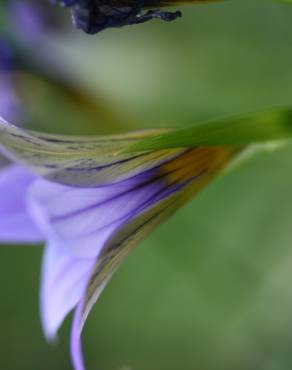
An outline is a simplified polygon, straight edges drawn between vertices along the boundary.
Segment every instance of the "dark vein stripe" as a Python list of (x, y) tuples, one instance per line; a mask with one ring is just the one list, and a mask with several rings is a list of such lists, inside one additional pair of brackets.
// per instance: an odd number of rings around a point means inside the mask
[[(125, 224), (139, 215), (152, 206), (156, 205), (161, 201), (181, 190), (192, 182), (199, 178), (207, 172), (202, 170), (198, 175), (196, 175), (180, 184), (174, 187), (173, 186), (176, 182), (171, 183), (166, 187), (160, 189), (151, 196), (151, 198), (144, 202), (139, 204), (136, 208), (130, 211), (125, 215), (119, 218), (114, 221), (108, 223), (97, 229), (74, 236), (74, 239), (80, 239), (84, 237), (89, 237), (108, 228), (116, 224), (118, 228), (119, 227), (124, 224)], [(93, 209), (98, 207), (100, 205), (89, 207)], [(63, 221), (61, 220), (57, 220), (57, 221)]]
[(117, 243), (111, 244), (103, 250), (102, 254), (98, 257), (97, 261), (97, 265), (95, 270), (91, 277), (88, 285), (86, 299), (84, 305), (84, 313), (88, 305), (94, 294), (99, 286), (103, 283), (104, 279), (98, 282), (98, 278), (101, 272), (116, 255), (116, 251), (119, 247), (121, 252), (127, 245), (126, 244), (128, 240), (136, 236), (141, 230), (160, 216), (176, 202), (174, 201), (150, 217), (144, 222), (135, 229), (128, 235)]
[[(146, 180), (139, 184), (135, 185), (131, 188), (121, 192), (108, 199), (93, 204), (84, 208), (73, 211), (72, 212), (61, 215), (54, 217), (50, 218), (52, 222), (57, 222), (62, 221), (68, 218), (72, 217), (91, 211), (91, 210), (104, 205), (116, 199), (125, 195), (126, 194), (130, 194), (133, 192), (150, 185), (153, 184), (158, 181), (163, 179), (169, 175), (176, 172), (178, 170), (176, 169), (175, 169), (162, 174), (159, 174)], [(177, 182), (174, 182), (169, 184), (163, 189), (166, 189), (171, 186)], [(127, 180), (127, 181), (132, 180), (132, 178)]]

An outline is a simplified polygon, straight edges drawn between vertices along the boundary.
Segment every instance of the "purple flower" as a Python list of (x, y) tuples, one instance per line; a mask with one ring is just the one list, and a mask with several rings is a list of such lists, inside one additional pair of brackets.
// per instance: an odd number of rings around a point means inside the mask
[(48, 2), (47, 1), (31, 0), (10, 0), (7, 5), (7, 18), (9, 18), (9, 26), (21, 40), (31, 45), (40, 42), (45, 34), (49, 31), (53, 31), (58, 30), (62, 27), (59, 19)]
[[(22, 124), (25, 120), (25, 109), (18, 93), (18, 87), (21, 86), (20, 77), (18, 72), (24, 70), (24, 65), (28, 71), (33, 63), (27, 61), (30, 57), (32, 47), (41, 45), (42, 37), (47, 30), (53, 28), (56, 24), (48, 11), (50, 8), (44, 7), (44, 4), (41, 5), (38, 0), (31, 1), (21, 0), (23, 1), (12, 0), (3, 5), (2, 11), (5, 12), (9, 29), (8, 31), (2, 30), (3, 36), (0, 35), (0, 116), (8, 120)], [(41, 53), (38, 47), (38, 56), (33, 58), (36, 61)], [(7, 33), (9, 36), (9, 41), (7, 38)]]
[(20, 37), (25, 38), (26, 42), (33, 42), (38, 41), (39, 37), (46, 31), (49, 25), (48, 21), (49, 19), (44, 13), (43, 5), (38, 2), (12, 0), (9, 4), (10, 21), (16, 30)]
[(14, 81), (15, 64), (16, 64), (13, 53), (8, 44), (4, 40), (0, 38), (0, 116), (1, 116), (8, 120), (18, 121), (18, 120), (22, 113), (22, 106), (19, 100), (14, 87)]
[(0, 120), (0, 142), (3, 153), (20, 163), (4, 168), (0, 174), (0, 240), (7, 242), (28, 243), (45, 241), (46, 245), (43, 260), (41, 292), (41, 312), (44, 331), (48, 339), (53, 340), (66, 315), (75, 307), (75, 314), (72, 328), (71, 349), (73, 363), (76, 370), (84, 370), (80, 340), (81, 332), (85, 321), (91, 309), (114, 272), (129, 253), (150, 231), (173, 213), (210, 181), (215, 174), (226, 165), (236, 152), (233, 147), (200, 147), (188, 149), (178, 149), (126, 154), (124, 148), (146, 136), (157, 134), (160, 130), (105, 137), (93, 137), (89, 138), (58, 136), (27, 132)]

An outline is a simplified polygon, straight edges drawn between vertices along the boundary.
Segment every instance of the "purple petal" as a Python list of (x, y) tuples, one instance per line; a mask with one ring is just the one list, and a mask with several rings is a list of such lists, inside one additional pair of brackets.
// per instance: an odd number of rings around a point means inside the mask
[(11, 1), (10, 6), (10, 19), (13, 25), (17, 30), (21, 30), (20, 36), (30, 41), (38, 41), (41, 35), (45, 32), (45, 28), (43, 20), (41, 9), (38, 4), (34, 4), (26, 1)]
[(107, 240), (120, 226), (126, 223), (146, 208), (158, 202), (164, 197), (168, 196), (169, 191), (176, 191), (176, 185), (169, 185), (163, 178), (158, 176), (152, 171), (145, 180), (145, 176), (135, 177), (117, 184), (93, 188), (80, 189), (52, 183), (45, 180), (38, 180), (31, 189), (30, 196), (31, 209), (34, 209), (35, 220), (49, 239), (56, 240), (70, 248), (70, 252), (77, 256), (84, 258), (96, 258)]
[(57, 331), (66, 316), (70, 311), (80, 300), (85, 290), (89, 275), (93, 265), (94, 261), (89, 259), (79, 259), (67, 253), (66, 249), (57, 243), (51, 242), (46, 248), (44, 255), (43, 262), (41, 290), (41, 314), (43, 326), (46, 337), (50, 340), (54, 339)]
[(35, 176), (25, 169), (19, 166), (14, 165), (2, 169), (0, 173), (0, 242), (19, 243), (40, 243), (43, 239), (43, 235), (35, 224), (27, 211), (26, 202), (26, 195), (28, 190), (35, 178)]
[(73, 365), (75, 370), (85, 370), (85, 366), (83, 356), (81, 340), (81, 329), (82, 331), (80, 324), (82, 317), (82, 312), (84, 304), (84, 302), (80, 301), (75, 312), (73, 322), (71, 333), (71, 341), (70, 345), (71, 351), (71, 357)]
[[(46, 334), (48, 338), (54, 337), (59, 326), (68, 312), (78, 304), (73, 325), (71, 343), (72, 359), (76, 370), (84, 370), (80, 337), (83, 324), (90, 309), (124, 257), (124, 253), (120, 256), (118, 251), (123, 250), (125, 244), (130, 248), (158, 223), (165, 217), (165, 209), (169, 213), (172, 207), (173, 200), (167, 204), (162, 202), (178, 192), (179, 188), (177, 183), (171, 184), (157, 171), (146, 171), (140, 175), (116, 184), (101, 187), (80, 189), (52, 183), (45, 180), (36, 181), (30, 192), (30, 203), (36, 221), (52, 242), (45, 257), (44, 272), (49, 277), (43, 277), (42, 294), (42, 314)], [(158, 209), (163, 203), (163, 210)], [(102, 274), (96, 273), (101, 268)], [(95, 279), (102, 275), (102, 280)], [(89, 279), (92, 284), (89, 288)]]
[[(152, 171), (139, 175), (119, 183), (101, 187), (80, 189), (52, 183), (45, 180), (37, 180), (30, 189), (29, 202), (31, 212), (35, 220), (46, 235), (50, 242), (44, 258), (41, 307), (43, 325), (47, 338), (54, 338), (57, 331), (63, 320), (70, 310), (80, 302), (86, 291), (91, 272), (99, 255), (107, 243), (117, 231), (121, 230), (146, 209), (155, 204), (159, 204), (162, 198), (169, 196), (169, 185), (162, 175)], [(79, 334), (72, 334), (72, 344), (76, 369), (83, 369)], [(100, 294), (116, 268), (106, 274), (105, 278), (95, 292), (94, 299)], [(80, 321), (74, 324), (80, 333), (82, 325)], [(176, 186), (171, 185), (171, 190), (175, 193)], [(84, 312), (81, 317), (84, 319)]]
[(61, 18), (57, 17), (54, 11), (51, 7), (48, 1), (32, 0), (9, 0), (7, 8), (7, 17), (9, 20), (9, 26), (16, 33), (18, 41), (22, 41), (27, 43), (26, 47), (35, 46), (35, 44), (42, 46), (40, 43), (47, 32), (53, 31), (57, 31), (64, 28), (64, 26)]
[[(82, 346), (81, 340), (81, 336), (84, 324), (84, 307), (86, 306), (85, 297), (86, 299), (85, 291), (80, 299), (75, 311), (73, 321), (71, 332), (70, 344), (71, 354), (71, 359), (75, 370), (85, 370), (85, 366), (84, 362)], [(97, 299), (111, 278), (116, 269), (115, 267), (112, 272), (107, 275), (100, 286), (96, 295), (95, 294), (96, 299)]]
[[(19, 120), (23, 112), (23, 108), (14, 88), (12, 80), (12, 76), (8, 73), (4, 72), (2, 74), (0, 70), (0, 116), (7, 120), (14, 120), (12, 121)], [(1, 59), (1, 53), (0, 56)]]
[(164, 201), (160, 205), (148, 209), (130, 222), (117, 229), (116, 231), (103, 247), (103, 249), (96, 261), (94, 267), (91, 271), (90, 278), (83, 296), (79, 303), (75, 312), (71, 334), (71, 357), (75, 370), (85, 370), (82, 350), (81, 337), (82, 330), (86, 319), (92, 307), (119, 266), (126, 257), (137, 244), (140, 241), (149, 234), (151, 230), (169, 216), (183, 203), (181, 198), (174, 195)]
[(23, 113), (22, 105), (17, 95), (15, 87), (14, 75), (15, 69), (15, 56), (12, 49), (10, 47), (6, 42), (6, 41), (0, 38), (0, 116), (7, 120), (17, 121)]

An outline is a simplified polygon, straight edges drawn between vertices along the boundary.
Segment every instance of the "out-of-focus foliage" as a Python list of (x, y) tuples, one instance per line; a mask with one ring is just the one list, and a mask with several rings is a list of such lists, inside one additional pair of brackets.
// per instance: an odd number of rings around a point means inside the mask
[[(52, 132), (68, 133), (97, 134), (112, 132), (125, 129), (128, 123), (120, 114), (116, 113), (112, 105), (104, 98), (102, 93), (97, 93), (93, 97), (85, 86), (81, 87), (78, 80), (71, 76), (68, 70), (66, 58), (56, 54), (47, 41), (48, 37), (58, 38), (66, 35), (71, 28), (70, 22), (61, 18), (59, 13), (49, 3), (35, 0), (11, 0), (0, 4), (1, 19), (0, 26), (0, 44), (3, 43), (9, 52), (12, 66), (9, 72), (9, 93), (15, 95), (14, 99), (21, 103), (18, 109), (19, 113), (5, 118), (10, 120), (16, 124), (24, 125), (28, 128)], [(0, 96), (2, 100), (8, 85), (3, 86), (2, 78), (7, 79), (7, 76), (2, 77), (0, 69)]]
[[(291, 146), (280, 151), (261, 155), (239, 169), (216, 181), (183, 210), (144, 243), (125, 263), (112, 281), (96, 307), (86, 326), (85, 349), (90, 369), (113, 370), (235, 370), (290, 370), (292, 365), (291, 346), (292, 333), (291, 242), (292, 199)], [(175, 23), (165, 24), (157, 22), (102, 33), (96, 37), (88, 37), (75, 30), (56, 36), (51, 34), (44, 36), (43, 43), (53, 56), (64, 62), (67, 77), (97, 99), (99, 95), (112, 103), (115, 110), (129, 116), (133, 127), (186, 127), (198, 120), (292, 105), (292, 7), (287, 4), (256, 0), (242, 0), (213, 5), (184, 6), (184, 18)], [(1, 299), (2, 330), (0, 352), (1, 368), (17, 370), (43, 369), (70, 369), (67, 345), (68, 325), (62, 332), (59, 347), (48, 347), (41, 333), (38, 315), (38, 292), (40, 248), (6, 246), (1, 249), (0, 278), (2, 282)], [(38, 115), (51, 124), (49, 130), (61, 132), (58, 109), (43, 108)], [(58, 92), (49, 95), (56, 105)]]

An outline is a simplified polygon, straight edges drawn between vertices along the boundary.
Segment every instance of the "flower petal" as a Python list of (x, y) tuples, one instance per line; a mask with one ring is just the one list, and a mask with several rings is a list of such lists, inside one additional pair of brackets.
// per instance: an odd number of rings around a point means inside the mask
[(41, 314), (43, 326), (46, 337), (50, 340), (54, 339), (57, 331), (66, 316), (70, 311), (80, 300), (84, 292), (88, 278), (94, 262), (87, 259), (79, 259), (67, 253), (66, 249), (62, 246), (55, 242), (52, 242), (46, 247), (43, 259), (41, 291)]
[(97, 260), (90, 278), (84, 295), (78, 305), (74, 317), (71, 334), (71, 357), (75, 370), (85, 370), (85, 368), (82, 351), (81, 338), (81, 333), (87, 317), (92, 307), (98, 298), (116, 270), (125, 258), (136, 245), (150, 233), (153, 228), (159, 224), (179, 207), (178, 198), (176, 201), (172, 198), (162, 202), (162, 204), (147, 211), (135, 219), (125, 227), (121, 227), (104, 246), (101, 254)]
[(73, 326), (72, 341), (72, 351), (76, 369), (82, 369), (82, 360), (79, 339), (82, 328), (88, 314), (109, 279), (123, 260), (136, 245), (142, 239), (150, 233), (152, 229), (173, 213), (188, 199), (201, 189), (230, 158), (234, 153), (233, 148), (199, 148), (186, 151), (174, 159), (171, 157), (168, 161), (152, 170), (148, 170), (127, 180), (105, 186), (81, 189), (52, 183), (45, 180), (40, 180), (31, 188), (30, 197), (31, 203), (35, 205), (38, 216), (36, 220), (42, 220), (43, 229), (51, 240), (57, 240), (67, 248), (67, 253), (78, 258), (87, 258), (95, 264), (83, 294), (79, 295), (79, 301), (83, 302), (81, 310), (79, 305)]
[(80, 326), (80, 323), (82, 319), (82, 315), (84, 304), (85, 303), (81, 300), (77, 307), (75, 311), (71, 332), (70, 345), (71, 355), (71, 359), (75, 370), (85, 370), (85, 366), (84, 362), (83, 355), (81, 340), (81, 332), (82, 330)]
[(0, 175), (0, 238), (1, 242), (24, 243), (38, 243), (43, 240), (43, 236), (41, 232), (34, 223), (27, 210), (26, 203), (26, 193), (36, 177), (26, 170), (26, 169), (16, 165), (11, 165), (1, 170)]
[(24, 130), (10, 124), (0, 119), (0, 143), (2, 147), (2, 152), (11, 158), (20, 162), (30, 167), (32, 171), (44, 177), (59, 183), (76, 186), (89, 187), (102, 184), (106, 184), (128, 178), (146, 169), (152, 168), (161, 163), (172, 154), (177, 156), (178, 150), (163, 150), (155, 152), (147, 152), (136, 154), (123, 153), (124, 149), (131, 143), (133, 144), (142, 138), (154, 135), (163, 132), (162, 130), (152, 130), (112, 136), (86, 137), (59, 136), (55, 135), (41, 134)]
[[(0, 72), (0, 115), (6, 119), (13, 119), (18, 121), (23, 113), (23, 108), (14, 88), (11, 74), (6, 72), (2, 73)], [(0, 59), (1, 57), (1, 51), (0, 53)]]
[(133, 218), (143, 210), (167, 195), (168, 191), (176, 189), (176, 184), (171, 185), (167, 184), (161, 175), (147, 172), (119, 183), (102, 187), (81, 189), (56, 184), (43, 180), (38, 180), (30, 190), (30, 208), (35, 210), (35, 220), (49, 239), (57, 240), (70, 248), (70, 252), (77, 256), (85, 258), (96, 258), (107, 239), (121, 226)]
[[(78, 303), (72, 334), (72, 356), (76, 369), (83, 370), (83, 365), (80, 336), (85, 321), (90, 311), (106, 284), (123, 260), (137, 244), (141, 240), (150, 233), (152, 229), (168, 217), (197, 192), (238, 152), (238, 148), (217, 146), (186, 149), (159, 150), (155, 152), (126, 153), (125, 149), (129, 143), (137, 142), (142, 137), (153, 135), (153, 132), (94, 138), (75, 138), (38, 134), (21, 130), (0, 120), (0, 143), (13, 157), (26, 164), (36, 172), (49, 179), (54, 180), (58, 184), (45, 180), (38, 180), (31, 188), (28, 196), (30, 209), (35, 221), (46, 235), (53, 250), (47, 252), (50, 257), (45, 257), (44, 270), (48, 277), (44, 278), (42, 308), (46, 332), (49, 337), (53, 336), (66, 314)], [(49, 301), (50, 293), (54, 288), (55, 275), (59, 276), (58, 271), (63, 271), (65, 276), (51, 303)], [(76, 285), (76, 276), (81, 285), (69, 298), (63, 301), (65, 291)]]

